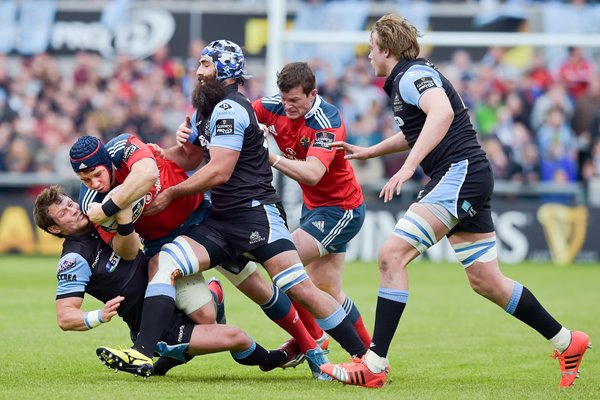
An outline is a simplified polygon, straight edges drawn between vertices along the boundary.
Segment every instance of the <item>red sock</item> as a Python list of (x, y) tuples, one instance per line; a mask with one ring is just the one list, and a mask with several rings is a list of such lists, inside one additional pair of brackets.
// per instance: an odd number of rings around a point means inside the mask
[(221, 304), (223, 300), (223, 290), (221, 285), (218, 281), (214, 280), (207, 284), (210, 291), (214, 293), (216, 295), (218, 304)]
[(315, 319), (310, 312), (309, 312), (303, 307), (297, 303), (293, 299), (292, 301), (293, 307), (295, 307), (301, 320), (306, 328), (306, 329), (315, 340), (320, 339), (324, 332), (317, 323)]
[(282, 318), (273, 321), (276, 323), (296, 339), (301, 349), (305, 353), (309, 350), (316, 348), (317, 344), (315, 340), (307, 330), (293, 304), (289, 312)]
[(353, 324), (354, 327), (358, 335), (363, 343), (368, 350), (372, 341), (371, 337), (364, 324), (361, 315)]

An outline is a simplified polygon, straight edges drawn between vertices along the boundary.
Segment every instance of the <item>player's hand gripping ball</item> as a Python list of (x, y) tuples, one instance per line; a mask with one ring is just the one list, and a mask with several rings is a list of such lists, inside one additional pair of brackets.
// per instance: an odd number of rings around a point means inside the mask
[[(130, 207), (133, 215), (132, 222), (135, 222), (141, 216), (145, 206), (146, 196), (143, 196), (132, 203), (131, 203)], [(101, 225), (106, 231), (111, 232), (116, 232), (118, 224), (114, 216), (109, 218), (106, 222), (102, 223)], [(119, 185), (110, 190), (102, 201), (102, 205), (115, 194), (119, 190), (120, 186)]]

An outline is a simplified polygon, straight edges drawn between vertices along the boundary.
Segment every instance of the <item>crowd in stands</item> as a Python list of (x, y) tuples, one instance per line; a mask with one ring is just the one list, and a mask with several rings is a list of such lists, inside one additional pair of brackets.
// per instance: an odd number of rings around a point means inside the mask
[[(68, 160), (68, 149), (80, 134), (95, 135), (105, 141), (122, 132), (134, 133), (146, 141), (168, 146), (173, 144), (176, 127), (191, 113), (190, 97), (196, 78), (197, 57), (204, 44), (201, 40), (190, 45), (188, 60), (173, 59), (165, 46), (147, 60), (135, 60), (120, 55), (108, 69), (99, 55), (83, 52), (75, 54), (71, 68), (62, 68), (57, 59), (45, 53), (20, 59), (18, 68), (9, 68), (8, 58), (0, 55), (0, 172), (23, 173), (27, 172), (54, 173), (66, 178), (72, 174)], [(571, 48), (557, 71), (549, 71), (542, 51), (532, 51), (524, 68), (510, 62), (509, 49), (489, 48), (483, 58), (475, 60), (467, 51), (457, 49), (450, 60), (432, 60), (456, 87), (470, 111), (481, 142), (490, 159), (496, 179), (527, 183), (543, 181), (585, 181), (600, 174), (600, 76), (596, 60), (590, 58), (579, 48)], [(382, 89), (383, 81), (374, 77), (368, 58), (362, 54), (346, 67), (342, 76), (336, 76), (331, 67), (319, 60), (309, 60), (317, 75), (320, 94), (340, 108), (347, 127), (349, 141), (366, 147), (392, 135), (398, 130), (386, 108), (389, 101)], [(399, 154), (354, 164), (360, 180), (366, 182), (391, 176), (402, 166), (405, 155)], [(256, 76), (242, 88), (250, 99), (265, 95), (260, 71), (250, 71)]]

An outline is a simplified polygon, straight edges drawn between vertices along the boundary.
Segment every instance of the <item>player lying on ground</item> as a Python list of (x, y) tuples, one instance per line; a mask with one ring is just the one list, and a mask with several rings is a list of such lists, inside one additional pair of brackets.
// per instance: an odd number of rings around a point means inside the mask
[[(104, 242), (77, 204), (66, 195), (61, 186), (48, 187), (36, 198), (34, 206), (34, 217), (37, 225), (47, 232), (65, 239), (57, 273), (58, 285), (56, 299), (56, 313), (59, 326), (64, 330), (87, 331), (110, 321), (117, 313), (125, 321), (130, 329), (132, 341), (139, 333), (145, 293), (148, 282), (148, 258), (140, 252), (128, 257), (119, 257), (115, 251), (124, 248), (140, 248), (139, 238), (133, 231), (115, 234), (112, 244), (114, 249)], [(164, 329), (153, 351), (160, 356), (154, 367), (154, 374), (163, 375), (172, 365), (170, 359), (186, 362), (196, 355), (205, 354), (229, 350), (236, 362), (245, 365), (260, 365), (266, 368), (274, 368), (286, 362), (289, 356), (284, 350), (267, 351), (238, 327), (213, 323), (200, 325), (194, 323), (181, 311), (174, 309), (172, 313), (163, 320)], [(149, 375), (150, 370), (126, 369), (133, 361), (128, 354), (123, 352), (109, 353), (100, 348), (96, 353), (110, 367), (145, 376)], [(85, 292), (105, 303), (101, 309), (86, 312), (81, 309)], [(213, 309), (212, 296), (207, 285), (203, 283), (200, 295), (201, 308)], [(126, 208), (114, 214), (120, 225), (125, 226), (131, 223), (131, 209)], [(223, 293), (218, 281), (212, 281), (211, 285), (217, 299), (223, 307)], [(123, 364), (126, 368), (117, 368)]]

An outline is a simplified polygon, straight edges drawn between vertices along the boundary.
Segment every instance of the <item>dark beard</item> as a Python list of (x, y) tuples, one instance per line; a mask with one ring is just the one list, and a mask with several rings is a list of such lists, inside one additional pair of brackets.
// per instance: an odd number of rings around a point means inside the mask
[(197, 83), (193, 91), (192, 98), (192, 105), (204, 118), (208, 118), (211, 114), (214, 108), (225, 96), (225, 92), (223, 84), (216, 80), (207, 80), (205, 79), (203, 84)]

